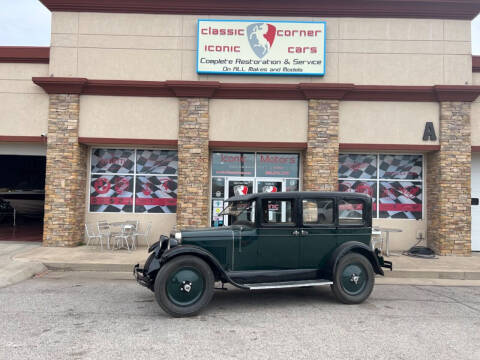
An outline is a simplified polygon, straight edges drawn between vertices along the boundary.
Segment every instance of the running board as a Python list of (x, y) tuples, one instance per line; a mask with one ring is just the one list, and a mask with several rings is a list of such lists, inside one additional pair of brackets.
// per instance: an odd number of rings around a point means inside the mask
[(298, 281), (278, 282), (266, 283), (244, 284), (245, 288), (246, 287), (250, 290), (276, 289), (283, 288), (291, 288), (302, 287), (319, 286), (330, 285), (334, 282), (327, 280), (306, 280), (302, 281)]

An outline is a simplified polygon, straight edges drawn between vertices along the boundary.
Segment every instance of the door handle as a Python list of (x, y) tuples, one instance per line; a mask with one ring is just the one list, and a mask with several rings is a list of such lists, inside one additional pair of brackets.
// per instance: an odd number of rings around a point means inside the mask
[(301, 231), (301, 235), (304, 236), (308, 235), (309, 234), (308, 231), (302, 230)]
[(299, 234), (301, 233), (297, 230), (296, 230), (292, 232), (292, 235), (297, 236), (301, 235)]

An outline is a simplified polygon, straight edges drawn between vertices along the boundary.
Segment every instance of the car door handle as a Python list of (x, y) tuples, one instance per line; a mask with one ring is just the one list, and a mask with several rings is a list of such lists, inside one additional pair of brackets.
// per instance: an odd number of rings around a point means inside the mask
[(299, 234), (301, 233), (297, 230), (296, 230), (292, 232), (292, 235), (297, 236), (301, 235)]
[(308, 231), (302, 230), (301, 231), (301, 235), (304, 236), (308, 235), (309, 234)]

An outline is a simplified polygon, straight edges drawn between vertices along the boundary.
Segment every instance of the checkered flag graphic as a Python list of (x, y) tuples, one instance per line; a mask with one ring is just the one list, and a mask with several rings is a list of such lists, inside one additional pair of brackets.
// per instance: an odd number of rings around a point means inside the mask
[(339, 180), (339, 192), (348, 192), (361, 193), (366, 194), (372, 197), (374, 204), (376, 200), (376, 182), (370, 181), (348, 180)]
[(422, 178), (422, 155), (381, 155), (379, 165), (379, 174), (380, 178), (387, 179), (405, 179), (414, 180)]
[(133, 149), (95, 149), (92, 154), (91, 167), (91, 173), (102, 173), (125, 174), (134, 173), (134, 159), (135, 153)]
[(177, 205), (177, 189), (178, 183), (176, 177), (148, 176), (137, 176), (136, 185), (135, 212), (160, 213), (175, 213)]
[(146, 174), (177, 174), (178, 168), (178, 151), (160, 150), (137, 150), (137, 173)]
[(376, 155), (354, 154), (347, 154), (339, 156), (339, 168), (338, 172), (339, 178), (369, 179), (375, 179), (377, 175), (376, 172)]
[(95, 212), (132, 212), (133, 206), (133, 176), (103, 175), (92, 175), (90, 186), (90, 211)]
[(386, 218), (413, 219), (422, 219), (422, 188), (420, 183), (404, 181), (400, 182), (380, 182), (380, 195), (379, 202), (380, 218)]

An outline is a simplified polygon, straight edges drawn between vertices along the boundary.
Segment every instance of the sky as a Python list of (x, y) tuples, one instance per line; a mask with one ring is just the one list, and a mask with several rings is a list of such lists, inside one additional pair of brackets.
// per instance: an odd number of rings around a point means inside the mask
[[(0, 46), (50, 46), (50, 30), (51, 14), (43, 5), (39, 0), (0, 0)], [(472, 53), (475, 55), (480, 55), (480, 14), (472, 23)]]

